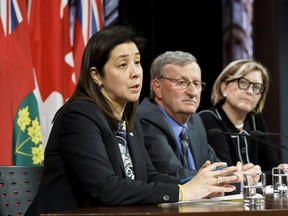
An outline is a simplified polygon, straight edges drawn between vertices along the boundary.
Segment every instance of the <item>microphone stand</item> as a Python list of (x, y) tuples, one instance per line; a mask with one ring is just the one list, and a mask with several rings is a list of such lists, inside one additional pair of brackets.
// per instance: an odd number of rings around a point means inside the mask
[(288, 139), (288, 135), (277, 133), (265, 132), (265, 133), (258, 130), (254, 130), (256, 131), (251, 131), (251, 135), (253, 136), (260, 137), (269, 135), (276, 136), (280, 136)]
[[(256, 134), (261, 134), (265, 135), (263, 133), (259, 131), (255, 132), (252, 131), (251, 134), (245, 133), (246, 134), (240, 133), (242, 134), (236, 133), (225, 132), (219, 129), (210, 129), (208, 132), (208, 134), (213, 135), (222, 134), (227, 135), (242, 136), (247, 137), (261, 143), (278, 148), (286, 150), (288, 150), (288, 146), (278, 145), (273, 144), (262, 139), (258, 138)], [(253, 134), (254, 132), (254, 136), (252, 136)], [(266, 134), (268, 135), (267, 132)], [(278, 135), (280, 135), (279, 133)], [(288, 136), (287, 137), (288, 139)]]
[(288, 146), (278, 145), (273, 144), (269, 142), (267, 142), (267, 141), (254, 136), (249, 135), (248, 137), (251, 139), (256, 140), (254, 141), (260, 142), (264, 144), (272, 146), (278, 148), (286, 150), (288, 150)]

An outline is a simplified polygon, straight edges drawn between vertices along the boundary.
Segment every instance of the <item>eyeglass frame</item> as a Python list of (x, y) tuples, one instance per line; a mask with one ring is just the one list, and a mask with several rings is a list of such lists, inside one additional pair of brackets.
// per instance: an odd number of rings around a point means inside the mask
[[(237, 81), (238, 88), (242, 90), (246, 90), (250, 88), (251, 84), (252, 85), (252, 89), (254, 93), (254, 94), (258, 95), (263, 93), (265, 90), (265, 85), (261, 83), (250, 82), (249, 80), (243, 77), (239, 77), (241, 78), (234, 79), (230, 81), (227, 82), (232, 82)], [(247, 84), (248, 83), (250, 84), (245, 88), (243, 88), (243, 85), (241, 88), (240, 84), (240, 80), (245, 80)], [(260, 91), (261, 92), (255, 92), (255, 87), (256, 85), (260, 85), (262, 87)]]
[[(186, 80), (182, 78), (177, 79), (169, 77), (163, 76), (161, 76), (160, 79), (165, 79), (175, 84), (178, 89), (187, 89), (190, 85), (192, 83), (196, 89), (196, 90), (201, 91), (205, 90), (206, 84), (205, 82), (197, 81), (196, 80), (192, 81)], [(182, 84), (180, 83), (179, 82), (179, 81), (183, 82)], [(197, 87), (198, 86), (200, 87)]]

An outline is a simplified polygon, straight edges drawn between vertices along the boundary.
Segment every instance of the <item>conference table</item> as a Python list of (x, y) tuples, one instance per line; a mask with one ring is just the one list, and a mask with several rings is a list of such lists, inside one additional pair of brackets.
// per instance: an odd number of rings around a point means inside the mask
[(266, 201), (265, 206), (261, 207), (245, 207), (241, 201), (232, 201), (210, 202), (177, 203), (161, 205), (148, 205), (118, 206), (100, 207), (86, 208), (55, 213), (41, 214), (41, 216), (66, 216), (70, 215), (75, 216), (113, 216), (120, 215), (137, 216), (141, 215), (154, 216), (162, 216), (166, 215), (171, 216), (177, 215), (206, 216), (246, 216), (250, 215), (255, 216), (288, 216), (288, 195), (282, 195), (266, 194)]

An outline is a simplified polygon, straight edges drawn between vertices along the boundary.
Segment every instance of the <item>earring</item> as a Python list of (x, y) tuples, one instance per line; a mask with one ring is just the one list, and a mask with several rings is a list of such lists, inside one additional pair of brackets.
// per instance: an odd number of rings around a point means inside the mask
[(226, 97), (227, 95), (226, 91), (225, 93), (224, 91), (223, 96)]

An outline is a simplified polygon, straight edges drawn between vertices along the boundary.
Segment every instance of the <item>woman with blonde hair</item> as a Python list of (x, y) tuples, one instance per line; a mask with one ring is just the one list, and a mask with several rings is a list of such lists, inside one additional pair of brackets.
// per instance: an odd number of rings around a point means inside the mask
[[(240, 160), (243, 164), (250, 163), (256, 164), (261, 166), (262, 171), (271, 172), (272, 167), (279, 166), (280, 162), (272, 146), (266, 144), (271, 142), (271, 138), (266, 136), (261, 138), (264, 142), (259, 142), (241, 135), (248, 135), (253, 131), (257, 130), (263, 132), (268, 131), (267, 126), (263, 118), (262, 113), (264, 107), (269, 86), (270, 79), (268, 70), (261, 64), (253, 60), (242, 59), (231, 62), (220, 74), (213, 85), (211, 99), (213, 105), (210, 109), (201, 111), (200, 115), (204, 123), (207, 132), (212, 129), (217, 129), (226, 132), (238, 134), (241, 136), (208, 133), (208, 141), (215, 151), (220, 160), (226, 162), (231, 165)], [(284, 163), (280, 166), (286, 166)]]

